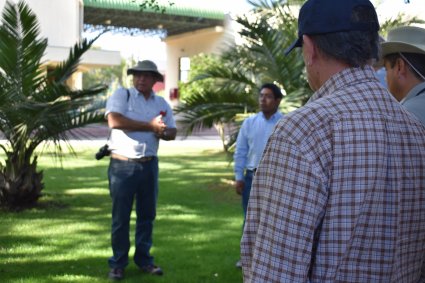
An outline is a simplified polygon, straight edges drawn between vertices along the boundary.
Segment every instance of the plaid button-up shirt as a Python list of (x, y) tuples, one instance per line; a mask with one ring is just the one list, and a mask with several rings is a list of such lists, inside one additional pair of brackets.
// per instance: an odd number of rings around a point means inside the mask
[(331, 77), (313, 96), (307, 105), (282, 118), (270, 138), (253, 183), (244, 233), (241, 245), (244, 282), (425, 282), (425, 128), (404, 109), (379, 83), (371, 67), (347, 69)]

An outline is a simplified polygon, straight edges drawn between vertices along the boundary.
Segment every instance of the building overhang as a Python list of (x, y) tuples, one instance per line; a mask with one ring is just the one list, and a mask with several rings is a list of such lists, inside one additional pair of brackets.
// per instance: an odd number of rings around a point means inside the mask
[(167, 3), (163, 5), (159, 6), (160, 10), (147, 7), (140, 8), (142, 3), (147, 1), (135, 0), (131, 1), (127, 0), (84, 0), (84, 18), (85, 30), (98, 29), (106, 29), (119, 32), (133, 33), (138, 32), (153, 35), (159, 35), (163, 37), (176, 35), (202, 29), (218, 26), (224, 26), (225, 14), (221, 11), (197, 9), (193, 8), (174, 5)]
[[(92, 68), (101, 67), (106, 67), (110, 66), (119, 65), (121, 61), (121, 56), (119, 51), (98, 50), (94, 50), (90, 49), (82, 55), (81, 61), (78, 68), (79, 71), (86, 71)], [(47, 46), (43, 61), (48, 61), (50, 65), (56, 65), (64, 61), (69, 56), (70, 48), (57, 46)]]

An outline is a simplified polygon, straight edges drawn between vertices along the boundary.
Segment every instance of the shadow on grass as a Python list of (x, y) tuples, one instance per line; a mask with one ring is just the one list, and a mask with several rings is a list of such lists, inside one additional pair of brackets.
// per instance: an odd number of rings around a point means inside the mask
[[(64, 162), (64, 168), (59, 168), (44, 158), (40, 163), (44, 170), (45, 182), (44, 196), (40, 200), (40, 205), (30, 210), (17, 213), (0, 212), (0, 277), (3, 282), (105, 282), (108, 270), (107, 259), (110, 255), (110, 215), (111, 203), (107, 186), (107, 159), (99, 161), (93, 160), (91, 154), (80, 154), (77, 161)], [(160, 191), (154, 233), (154, 244), (152, 251), (157, 263), (165, 270), (165, 276), (158, 278), (141, 274), (131, 259), (134, 248), (130, 252), (130, 263), (126, 271), (126, 282), (242, 282), (240, 271), (233, 266), (239, 257), (239, 243), (242, 220), (239, 197), (235, 195), (233, 188), (229, 182), (232, 176), (232, 171), (224, 154), (220, 152), (187, 156), (181, 154), (160, 156)], [(131, 240), (133, 244), (135, 213), (132, 214)]]

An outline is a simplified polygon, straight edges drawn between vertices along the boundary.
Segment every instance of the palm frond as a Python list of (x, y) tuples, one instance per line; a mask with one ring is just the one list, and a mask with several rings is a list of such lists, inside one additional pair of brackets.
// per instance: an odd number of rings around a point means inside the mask
[(236, 113), (247, 111), (255, 111), (257, 107), (256, 97), (250, 93), (241, 92), (236, 89), (229, 86), (227, 89), (205, 90), (192, 95), (186, 99), (184, 103), (175, 108), (175, 112), (179, 115), (179, 120), (184, 126), (186, 134), (190, 134), (193, 130), (205, 127), (209, 128), (219, 123), (232, 123)]
[(84, 39), (80, 42), (77, 42), (70, 51), (68, 58), (60, 64), (55, 69), (48, 73), (48, 79), (56, 82), (57, 83), (62, 84), (66, 82), (71, 76), (76, 71), (81, 59), (82, 55), (89, 50), (92, 45), (97, 39), (101, 34), (91, 40)]
[(42, 72), (39, 67), (41, 61), (47, 45), (47, 40), (41, 40), (37, 39), (39, 32), (39, 27), (35, 16), (23, 2), (17, 4), (7, 1), (5, 7), (2, 17), (2, 25), (0, 29), (0, 53), (1, 85), (7, 89), (16, 89), (12, 92), (9, 92), (8, 96), (10, 100), (17, 101), (31, 95), (34, 90), (34, 86), (41, 76)]

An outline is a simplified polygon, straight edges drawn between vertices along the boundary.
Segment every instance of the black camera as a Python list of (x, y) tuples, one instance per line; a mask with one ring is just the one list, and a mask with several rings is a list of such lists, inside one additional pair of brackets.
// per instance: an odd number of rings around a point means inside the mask
[(98, 161), (99, 160), (106, 156), (109, 156), (111, 153), (107, 144), (105, 144), (105, 145), (101, 147), (97, 153), (96, 152), (95, 157)]

